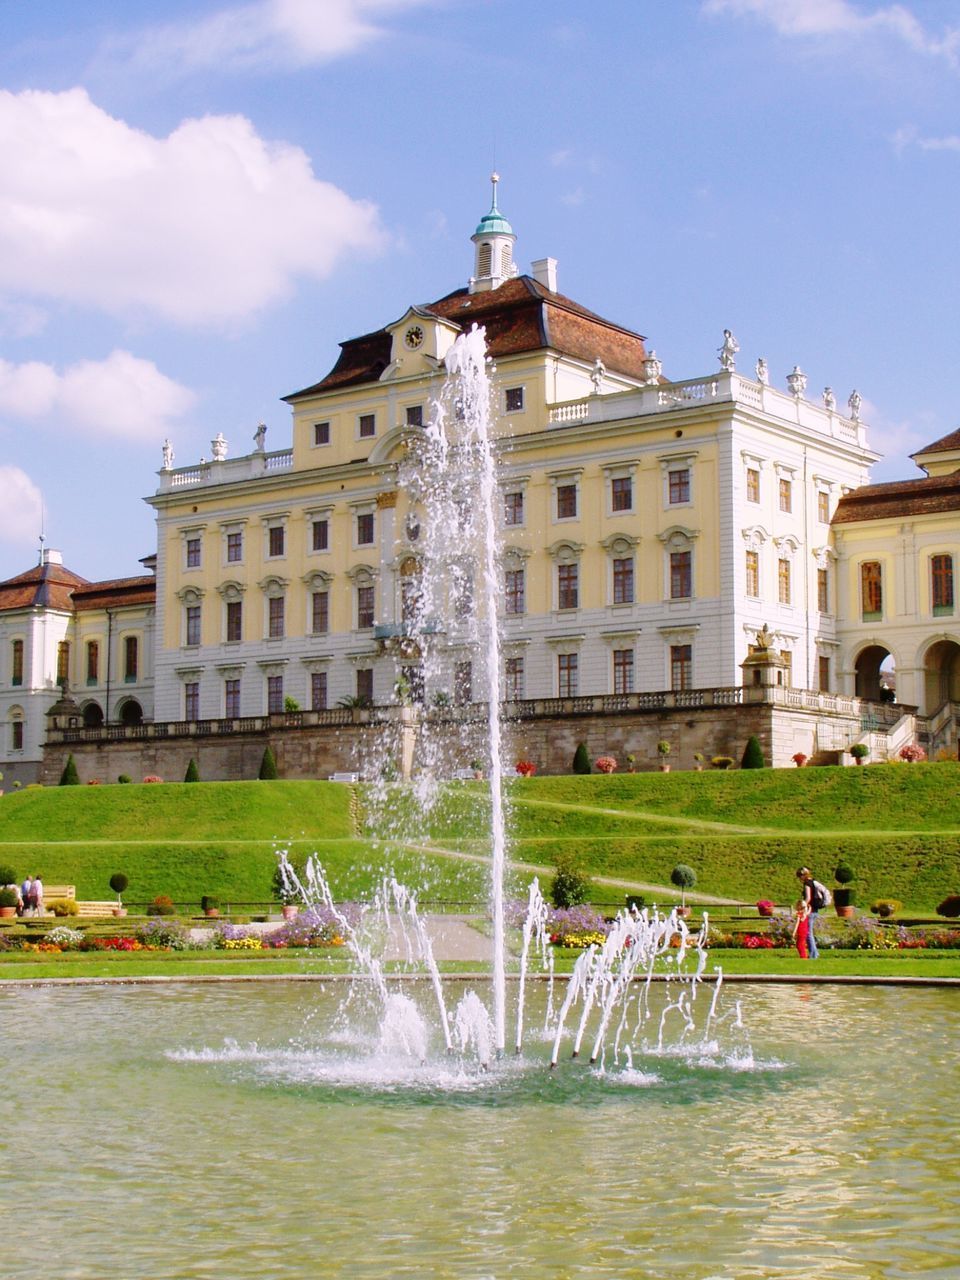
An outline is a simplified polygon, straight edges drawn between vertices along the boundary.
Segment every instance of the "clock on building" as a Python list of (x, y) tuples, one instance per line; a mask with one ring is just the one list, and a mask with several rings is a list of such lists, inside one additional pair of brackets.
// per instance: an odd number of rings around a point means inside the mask
[(407, 330), (404, 336), (404, 342), (407, 348), (411, 350), (416, 350), (422, 345), (424, 338), (423, 329), (418, 325), (414, 325)]

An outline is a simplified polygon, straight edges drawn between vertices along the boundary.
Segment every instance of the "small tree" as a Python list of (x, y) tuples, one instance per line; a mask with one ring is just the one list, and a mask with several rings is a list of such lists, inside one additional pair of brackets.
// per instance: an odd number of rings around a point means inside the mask
[(264, 751), (258, 775), (259, 780), (276, 780), (278, 777), (277, 767), (275, 757), (269, 744)]
[(121, 896), (128, 886), (128, 877), (123, 873), (117, 873), (113, 874), (110, 878), (109, 883), (110, 888), (118, 895), (118, 908), (122, 908), (122, 903)]
[(863, 761), (869, 754), (869, 747), (863, 743), (855, 743), (849, 748), (849, 752), (854, 759), (857, 765), (861, 765)]
[(588, 876), (573, 854), (561, 853), (556, 860), (556, 872), (550, 888), (551, 899), (555, 907), (564, 909), (576, 906), (587, 901), (593, 886)]
[(746, 744), (741, 761), (741, 769), (761, 769), (765, 767), (765, 761), (761, 745), (756, 735), (751, 735)]
[(190, 758), (185, 774), (184, 782), (189, 783), (200, 782), (200, 774), (195, 758)]
[(60, 777), (59, 786), (80, 785), (80, 780), (76, 764), (71, 752), (68, 757)]
[(585, 743), (580, 741), (577, 746), (573, 760), (573, 772), (577, 774), (586, 775), (591, 773), (591, 765), (588, 751)]
[(673, 885), (681, 889), (681, 909), (685, 908), (685, 894), (686, 890), (694, 887), (697, 882), (697, 876), (694, 869), (684, 864), (677, 864), (672, 870), (670, 878)]
[(6, 863), (0, 866), (0, 887), (11, 885), (15, 885), (18, 883), (17, 874), (14, 868)]

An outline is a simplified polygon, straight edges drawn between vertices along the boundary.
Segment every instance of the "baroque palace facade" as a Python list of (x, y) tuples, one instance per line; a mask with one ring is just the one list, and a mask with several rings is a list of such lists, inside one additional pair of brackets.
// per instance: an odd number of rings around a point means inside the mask
[[(773, 763), (785, 764), (795, 750), (829, 760), (862, 739), (877, 758), (918, 737), (932, 750), (957, 747), (953, 699), (960, 699), (960, 633), (955, 614), (954, 565), (960, 550), (960, 431), (916, 454), (923, 479), (870, 486), (871, 453), (854, 391), (843, 413), (829, 388), (814, 402), (798, 367), (775, 389), (761, 359), (748, 375), (737, 368), (737, 341), (726, 331), (714, 373), (671, 381), (641, 336), (590, 312), (557, 291), (556, 262), (542, 258), (523, 276), (513, 263), (515, 233), (494, 203), (473, 234), (474, 270), (468, 285), (346, 343), (326, 377), (284, 398), (292, 410), (292, 447), (271, 452), (260, 427), (251, 452), (234, 458), (218, 435), (209, 461), (176, 468), (168, 445), (154, 496), (158, 544), (142, 576), (88, 584), (48, 551), (38, 567), (0, 584), (0, 764), (10, 781), (53, 780), (70, 749), (85, 777), (180, 775), (187, 759), (199, 756), (204, 777), (252, 776), (268, 740), (292, 777), (353, 768), (355, 746), (392, 723), (402, 735), (424, 711), (396, 706), (396, 681), (416, 689), (417, 636), (408, 634), (423, 513), (401, 483), (400, 468), (444, 381), (444, 357), (460, 333), (481, 325), (492, 360), (503, 512), (503, 684), (517, 747), (548, 771), (566, 768), (577, 740), (652, 764), (664, 736), (688, 766), (696, 753), (738, 755), (749, 733), (758, 732)], [(471, 655), (454, 622), (446, 636), (451, 724), (472, 715)], [(455, 613), (470, 607), (469, 568)]]

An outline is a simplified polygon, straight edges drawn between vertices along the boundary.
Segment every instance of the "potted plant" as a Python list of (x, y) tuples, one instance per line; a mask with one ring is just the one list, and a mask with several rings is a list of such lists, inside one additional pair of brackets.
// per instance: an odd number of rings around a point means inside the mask
[(644, 909), (646, 905), (646, 900), (644, 895), (640, 894), (626, 894), (625, 897), (626, 910), (638, 913)]
[(800, 751), (798, 751), (791, 757), (793, 761), (798, 768), (802, 768), (806, 763), (808, 758), (806, 754)]
[(733, 758), (729, 756), (718, 755), (711, 758), (711, 766), (716, 769), (727, 770), (731, 768), (733, 764)]
[(671, 743), (667, 740), (660, 740), (657, 744), (657, 750), (661, 760), (659, 768), (663, 772), (670, 772), (670, 765), (666, 758), (671, 752)]
[(694, 887), (697, 882), (697, 876), (694, 869), (684, 864), (677, 864), (672, 870), (670, 878), (672, 884), (681, 889), (681, 905), (677, 910), (679, 915), (685, 918), (691, 914), (691, 909), (685, 905), (685, 896), (686, 890)]
[(201, 899), (201, 909), (206, 917), (215, 918), (220, 914), (219, 909), (220, 903), (218, 897), (210, 895), (203, 895)]
[(886, 919), (896, 914), (902, 908), (902, 904), (899, 900), (893, 899), (879, 899), (872, 904), (870, 910), (881, 919)]
[(925, 751), (919, 744), (911, 743), (902, 747), (898, 753), (900, 760), (909, 763), (925, 761), (927, 757)]
[(759, 916), (766, 918), (770, 918), (774, 915), (775, 905), (771, 900), (765, 899), (757, 900), (756, 906)]
[(705, 757), (704, 753), (699, 751), (694, 753), (693, 757), (694, 763), (694, 770), (699, 772), (704, 770)]
[(279, 863), (273, 874), (273, 892), (280, 899), (283, 918), (290, 921), (298, 915), (297, 891), (284, 879)]
[(836, 867), (834, 875), (838, 886), (833, 893), (834, 903), (837, 915), (842, 918), (851, 918), (854, 914), (856, 899), (856, 890), (850, 886), (855, 877), (855, 872), (847, 864), (841, 863)]
[(20, 896), (17, 889), (8, 885), (0, 888), (0, 917), (5, 918), (15, 917), (17, 905), (20, 900)]
[(479, 759), (475, 759), (470, 762), (470, 767), (473, 771), (474, 777), (477, 780), (482, 780), (484, 775), (483, 772), (483, 762)]
[(536, 772), (536, 765), (529, 760), (521, 759), (516, 762), (515, 767), (515, 771), (518, 776), (525, 778), (532, 777)]
[(110, 878), (109, 883), (110, 889), (118, 895), (117, 907), (112, 910), (115, 917), (123, 917), (127, 914), (126, 910), (123, 906), (121, 896), (128, 886), (128, 877), (123, 873), (118, 873), (113, 874)]
[(611, 774), (616, 771), (618, 764), (616, 758), (609, 755), (602, 755), (595, 762), (595, 769), (602, 774)]
[(861, 766), (863, 761), (869, 754), (869, 747), (864, 743), (857, 743), (853, 744), (849, 749), (849, 753), (853, 758), (856, 765)]
[(632, 774), (636, 772), (636, 755), (632, 753), (628, 753), (625, 758), (628, 766), (628, 772)]

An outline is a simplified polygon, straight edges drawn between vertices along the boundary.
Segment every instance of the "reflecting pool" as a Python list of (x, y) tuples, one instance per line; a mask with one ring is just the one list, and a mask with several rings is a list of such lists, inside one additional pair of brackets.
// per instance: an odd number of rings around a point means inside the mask
[[(715, 1052), (640, 1056), (629, 1069), (600, 1074), (582, 1060), (548, 1071), (549, 1043), (535, 1043), (487, 1074), (460, 1070), (455, 1062), (391, 1072), (339, 1027), (340, 986), (269, 984), (0, 989), (5, 1071), (0, 1103), (5, 1235), (3, 1274), (10, 1277), (284, 1280), (289, 1277), (667, 1277), (678, 1280), (762, 1277), (851, 1280), (953, 1276), (960, 1253), (958, 1190), (960, 996), (955, 991), (878, 988), (742, 987), (743, 1023)], [(530, 1025), (543, 1018), (544, 991), (528, 993)]]

